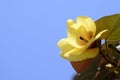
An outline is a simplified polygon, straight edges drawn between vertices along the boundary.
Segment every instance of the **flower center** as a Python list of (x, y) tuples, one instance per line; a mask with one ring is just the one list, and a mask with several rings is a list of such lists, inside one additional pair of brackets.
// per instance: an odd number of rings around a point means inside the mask
[(87, 42), (88, 42), (88, 41), (84, 39), (84, 38), (80, 36), (80, 38), (79, 39), (84, 41)]
[(81, 40), (85, 40), (81, 37), (80, 38)]

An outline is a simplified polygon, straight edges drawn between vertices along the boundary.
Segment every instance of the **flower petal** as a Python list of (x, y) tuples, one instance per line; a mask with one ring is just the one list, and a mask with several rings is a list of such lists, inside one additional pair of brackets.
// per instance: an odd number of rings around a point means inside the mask
[(83, 54), (75, 55), (70, 55), (66, 57), (65, 54), (62, 53), (61, 56), (65, 59), (69, 60), (70, 61), (80, 61), (90, 58), (92, 58), (96, 57), (99, 51), (99, 48), (94, 48), (86, 50)]
[(88, 48), (88, 47), (97, 39), (93, 38), (83, 47), (82, 48), (80, 51), (81, 52), (78, 52), (70, 55), (79, 55), (84, 53)]
[(106, 30), (108, 29), (104, 30), (98, 33), (95, 37), (96, 40), (101, 37), (101, 35), (107, 31), (109, 30)]
[(67, 38), (63, 38), (65, 39), (61, 39), (58, 43), (57, 46), (58, 44), (58, 46), (61, 50), (61, 54), (65, 56), (65, 57), (69, 57), (69, 55), (73, 54), (77, 52), (78, 52), (79, 48), (76, 48), (72, 46), (69, 42)]
[(73, 49), (74, 48), (69, 42), (67, 38), (63, 38), (65, 39), (61, 39), (57, 44), (61, 51), (65, 53)]
[(91, 18), (84, 16), (78, 16), (76, 21), (78, 25), (79, 24), (82, 24), (80, 25), (84, 26), (88, 33), (89, 32), (93, 32), (92, 37), (95, 35), (96, 31), (96, 27), (95, 23)]
[(93, 32), (87, 32), (87, 31), (82, 25), (77, 31), (76, 35), (78, 35), (78, 37), (82, 37), (83, 39), (84, 40), (88, 42), (92, 37)]
[(75, 47), (79, 48), (87, 43), (85, 42), (87, 41), (81, 40), (80, 39), (80, 34), (77, 29), (77, 27), (80, 28), (78, 27), (79, 25), (74, 24), (74, 22), (73, 21), (69, 19), (67, 22), (67, 26), (68, 30), (67, 28), (68, 31), (67, 31), (69, 42)]
[(70, 26), (74, 24), (74, 21), (72, 19), (68, 19), (67, 22), (67, 26)]
[(83, 54), (85, 50), (87, 50), (90, 45), (96, 40), (101, 37), (102, 34), (108, 30), (104, 30), (102, 31), (101, 32), (97, 34), (95, 38), (94, 37), (86, 44), (82, 50), (80, 50), (79, 54), (78, 52), (70, 55), (78, 55)]

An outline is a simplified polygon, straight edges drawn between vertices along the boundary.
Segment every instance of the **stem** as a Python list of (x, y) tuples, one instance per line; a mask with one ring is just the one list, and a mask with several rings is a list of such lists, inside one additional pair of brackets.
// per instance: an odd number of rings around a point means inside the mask
[[(102, 40), (98, 40), (97, 46), (99, 47), (99, 54), (101, 54), (106, 61), (110, 63), (111, 63), (109, 59), (103, 54), (105, 52), (103, 52), (101, 44), (98, 44), (100, 43), (98, 42)], [(107, 49), (107, 41), (105, 39), (105, 43)]]

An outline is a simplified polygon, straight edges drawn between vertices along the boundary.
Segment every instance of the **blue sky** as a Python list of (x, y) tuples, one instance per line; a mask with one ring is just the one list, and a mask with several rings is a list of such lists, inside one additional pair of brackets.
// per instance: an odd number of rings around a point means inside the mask
[(0, 80), (72, 80), (72, 77), (75, 73), (68, 61), (61, 58), (59, 55), (60, 50), (57, 48), (56, 43), (62, 38), (66, 37), (66, 21), (69, 17), (75, 20), (77, 16), (88, 16), (96, 20), (106, 15), (117, 14), (115, 13), (120, 13), (120, 1), (118, 0), (0, 0)]

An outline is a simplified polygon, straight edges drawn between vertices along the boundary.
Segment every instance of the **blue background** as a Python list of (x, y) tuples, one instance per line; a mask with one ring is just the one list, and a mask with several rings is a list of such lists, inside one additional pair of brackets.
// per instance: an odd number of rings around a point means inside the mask
[(0, 0), (0, 80), (72, 80), (72, 78), (75, 73), (75, 72), (68, 61), (61, 58), (59, 55), (60, 50), (57, 48), (56, 43), (62, 38), (66, 37), (66, 21), (69, 17), (75, 20), (77, 16), (88, 16), (96, 20), (106, 15), (117, 14), (115, 13), (120, 13), (120, 1), (118, 0)]

